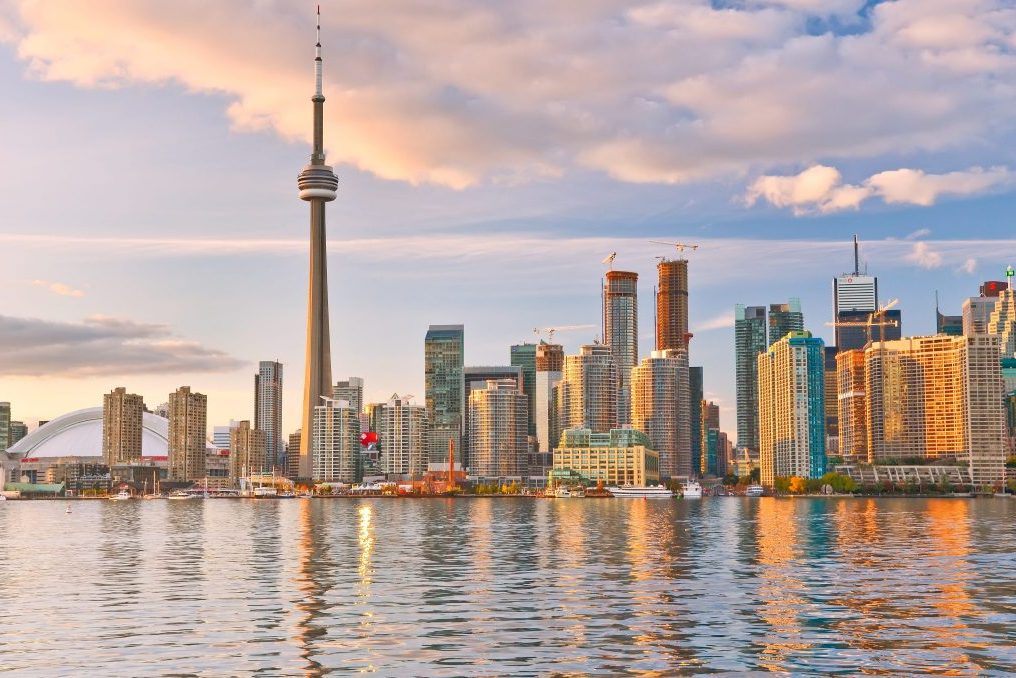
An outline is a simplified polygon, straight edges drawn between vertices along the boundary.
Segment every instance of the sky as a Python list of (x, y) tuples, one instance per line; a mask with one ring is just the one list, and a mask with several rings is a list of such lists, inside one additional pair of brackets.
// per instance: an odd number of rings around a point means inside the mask
[[(885, 299), (899, 297), (905, 335), (933, 333), (936, 289), (944, 312), (958, 314), (962, 300), (1016, 261), (1016, 157), (1016, 5), (1010, 0), (669, 0), (517, 0), (513, 2), (328, 0), (321, 2), (327, 156), (340, 178), (339, 197), (327, 210), (333, 376), (363, 376), (369, 401), (406, 393), (423, 400), (423, 340), (428, 324), (463, 323), (467, 365), (507, 364), (510, 344), (537, 340), (533, 328), (567, 327), (555, 335), (569, 353), (598, 336), (602, 258), (617, 251), (614, 267), (640, 273), (640, 354), (652, 351), (655, 257), (674, 253), (650, 240), (697, 243), (690, 259), (691, 362), (705, 367), (706, 396), (721, 405), (721, 427), (734, 433), (733, 307), (801, 299), (807, 328), (830, 341), (831, 277), (852, 269), (851, 235), (862, 238), (862, 257)], [(0, 400), (12, 402), (13, 418), (32, 422), (101, 403), (102, 394), (122, 384), (154, 406), (184, 383), (209, 396), (209, 426), (253, 417), (253, 377), (258, 359), (284, 362), (284, 428), (299, 427), (306, 311), (308, 206), (297, 198), (296, 176), (309, 159), (315, 4), (290, 0), (130, 0), (0, 0)]]

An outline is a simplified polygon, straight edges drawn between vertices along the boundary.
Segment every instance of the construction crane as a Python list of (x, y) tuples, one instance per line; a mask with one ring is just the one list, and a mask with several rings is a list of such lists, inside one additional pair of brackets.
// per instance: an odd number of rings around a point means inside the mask
[(866, 321), (838, 321), (825, 324), (834, 328), (853, 327), (858, 327), (865, 328), (867, 340), (869, 344), (873, 342), (872, 331), (872, 327), (879, 327), (879, 335), (880, 341), (884, 341), (884, 327), (896, 327), (899, 323), (895, 320), (889, 320), (884, 317), (886, 312), (898, 304), (899, 300), (895, 298), (886, 304), (881, 306), (875, 311), (870, 313)]
[(542, 335), (545, 333), (547, 334), (549, 339), (549, 343), (553, 343), (553, 337), (557, 330), (557, 329), (552, 327), (550, 328), (534, 328), (533, 332), (537, 337), (538, 339), (542, 339)]
[(616, 250), (606, 257), (601, 261), (602, 264), (606, 264), (609, 266), (609, 270), (612, 270), (612, 266), (613, 262), (617, 255)]
[(684, 252), (687, 248), (693, 251), (698, 249), (699, 245), (679, 242), (671, 242), (650, 240), (649, 243), (671, 246), (677, 250), (679, 260), (684, 260)]
[(551, 343), (553, 343), (554, 334), (562, 332), (576, 331), (590, 329), (594, 328), (596, 326), (589, 324), (585, 324), (583, 325), (561, 325), (553, 327), (541, 328), (534, 328), (533, 332), (538, 338), (542, 338), (542, 334), (546, 333)]

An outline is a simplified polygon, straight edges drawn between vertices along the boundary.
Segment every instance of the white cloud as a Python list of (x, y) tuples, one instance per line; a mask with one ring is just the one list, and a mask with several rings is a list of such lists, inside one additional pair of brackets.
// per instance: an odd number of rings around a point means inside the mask
[[(833, 212), (848, 209), (858, 209), (863, 201), (878, 196), (887, 203), (900, 203), (930, 206), (942, 195), (974, 195), (1013, 182), (1013, 173), (1005, 167), (995, 167), (988, 170), (978, 167), (942, 174), (928, 174), (920, 170), (904, 169), (880, 172), (864, 180), (861, 185), (843, 184), (841, 173), (833, 167), (814, 165), (796, 175), (783, 176), (769, 175), (759, 177), (749, 187), (744, 199), (750, 206), (762, 199), (777, 207), (790, 207), (796, 215)], [(906, 237), (914, 240), (931, 232), (926, 229), (920, 229)]]
[(977, 259), (972, 257), (967, 257), (958, 269), (959, 272), (963, 272), (967, 274), (975, 274), (977, 267)]
[(913, 243), (911, 251), (903, 258), (907, 261), (922, 268), (931, 269), (937, 268), (941, 266), (943, 262), (943, 258), (941, 254), (932, 250), (927, 242), (920, 241)]
[(927, 228), (920, 228), (910, 233), (903, 238), (906, 240), (918, 240), (931, 234), (931, 230)]
[(734, 327), (734, 316), (732, 312), (727, 312), (702, 321), (695, 326), (694, 332), (705, 332), (714, 330), (730, 328)]
[[(1016, 106), (1016, 15), (1005, 0), (958, 3), (944, 0), (903, 0), (875, 5), (861, 20), (862, 0), (745, 0), (720, 7), (706, 0), (665, 0), (635, 4), (622, 0), (521, 0), (505, 3), (346, 0), (339, 10), (324, 6), (327, 113), (330, 160), (359, 167), (386, 178), (463, 187), (481, 182), (528, 180), (589, 168), (631, 182), (682, 182), (823, 158), (834, 160), (922, 150), (933, 151), (995, 140), (1013, 128), (1010, 113)], [(307, 141), (312, 6), (295, 0), (240, 2), (72, 0), (11, 0), (0, 9), (0, 33), (35, 77), (92, 88), (177, 83), (192, 91), (224, 97), (227, 115), (237, 130), (272, 130), (286, 139)], [(907, 176), (882, 177), (886, 200), (915, 200), (942, 192), (926, 185), (907, 187)], [(828, 210), (855, 208), (866, 196), (863, 188), (843, 186), (821, 208)], [(816, 31), (816, 18), (864, 27), (846, 34)]]
[(43, 288), (57, 295), (78, 298), (84, 297), (85, 293), (81, 290), (73, 287), (64, 283), (36, 279), (32, 281), (32, 285)]

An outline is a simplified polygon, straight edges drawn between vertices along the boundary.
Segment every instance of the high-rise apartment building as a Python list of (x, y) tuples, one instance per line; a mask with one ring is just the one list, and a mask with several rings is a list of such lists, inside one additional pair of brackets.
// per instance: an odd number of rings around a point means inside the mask
[(701, 437), (702, 443), (700, 472), (702, 476), (715, 476), (720, 475), (719, 471), (720, 439), (721, 434), (720, 427), (719, 406), (711, 401), (702, 400), (701, 405)]
[(283, 365), (276, 361), (260, 361), (258, 372), (255, 376), (255, 389), (254, 428), (264, 432), (266, 443), (266, 461), (268, 468), (283, 468), (285, 448), (282, 429), (283, 381)]
[(464, 468), (472, 465), (469, 434), (469, 397), (473, 390), (486, 390), (488, 380), (511, 380), (516, 384), (516, 388), (521, 392), (523, 387), (524, 377), (522, 366), (468, 366), (464, 368), (464, 374), (466, 405), (464, 412), (463, 434), (461, 446), (456, 446), (456, 461)]
[[(408, 398), (401, 398), (395, 395), (380, 408), (378, 432), (381, 451), (379, 463), (383, 473), (413, 477), (420, 477), (428, 468), (428, 413), (426, 407), (412, 404)], [(447, 449), (445, 463), (447, 465)]]
[(359, 414), (363, 412), (364, 406), (364, 379), (357, 377), (350, 377), (346, 380), (336, 382), (333, 388), (332, 399), (339, 401), (347, 401), (350, 407), (359, 419)]
[(535, 409), (529, 414), (535, 425), (539, 453), (549, 454), (557, 444), (560, 436), (560, 429), (557, 422), (557, 399), (558, 386), (563, 376), (564, 356), (563, 346), (556, 344), (549, 344), (541, 342), (537, 347), (535, 363), (536, 368), (535, 393)]
[(248, 478), (253, 474), (269, 471), (273, 465), (268, 458), (266, 433), (251, 426), (250, 420), (241, 420), (231, 424), (229, 428), (229, 476), (235, 480), (243, 478)]
[(535, 409), (536, 373), (536, 357), (538, 346), (537, 344), (524, 343), (510, 346), (510, 365), (522, 368), (522, 382), (521, 387), (526, 396), (528, 404), (528, 411), (530, 419), (527, 425), (528, 436), (536, 436), (536, 424), (534, 416)]
[(811, 336), (810, 332), (800, 331), (785, 335), (758, 358), (760, 426), (760, 462), (762, 484), (771, 487), (777, 477), (797, 476), (807, 478), (819, 478), (825, 473), (826, 461), (824, 358), (824, 345), (822, 340)]
[(425, 396), (429, 427), (428, 457), (430, 463), (448, 464), (449, 441), (453, 441), (457, 448), (461, 447), (465, 408), (464, 353), (464, 325), (430, 325), (425, 338)]
[(735, 381), (736, 397), (737, 441), (739, 446), (757, 452), (759, 445), (758, 420), (758, 389), (757, 356), (767, 350), (767, 321), (766, 308), (762, 306), (745, 306), (739, 303), (735, 308)]
[(1002, 406), (1003, 386), (998, 336), (983, 334), (969, 337), (930, 336), (875, 343), (865, 350), (865, 389), (867, 396), (866, 417), (869, 461), (879, 463), (912, 459), (952, 458), (967, 464), (975, 486), (1000, 483), (1004, 475), (1005, 443), (1005, 420)]
[(353, 408), (348, 400), (326, 399), (315, 409), (314, 426), (313, 472), (311, 477), (318, 482), (330, 482), (351, 484), (361, 481), (362, 475), (359, 438), (360, 434), (360, 422), (357, 410)]
[(207, 426), (207, 399), (205, 395), (191, 391), (190, 387), (182, 386), (169, 396), (168, 448), (169, 464), (169, 476), (171, 480), (201, 480), (205, 475), (205, 461)]
[(10, 424), (10, 430), (9, 445), (12, 446), (19, 442), (22, 439), (28, 435), (28, 427), (24, 422), (20, 421), (12, 420)]
[(7, 450), (13, 444), (10, 439), (11, 407), (10, 402), (0, 402), (0, 452)]
[(799, 298), (794, 297), (789, 299), (788, 303), (770, 304), (769, 308), (768, 329), (768, 342), (770, 346), (791, 332), (804, 331), (804, 321)]
[(110, 393), (103, 395), (103, 436), (102, 445), (103, 463), (110, 466), (136, 463), (140, 461), (142, 456), (142, 418), (145, 410), (142, 396), (135, 394), (128, 394), (124, 387), (117, 387)]
[(838, 437), (839, 454), (848, 462), (868, 462), (867, 405), (865, 378), (865, 352), (861, 349), (837, 352), (835, 360), (837, 369), (836, 378), (839, 432)]
[(684, 258), (675, 260), (662, 259), (657, 265), (658, 277), (658, 287), (656, 299), (656, 325), (655, 344), (656, 350), (679, 349), (687, 349), (690, 337), (688, 320), (689, 314), (688, 273), (688, 261)]
[(300, 450), (302, 435), (302, 431), (298, 430), (290, 434), (288, 441), (286, 452), (286, 464), (285, 473), (287, 478), (295, 480), (300, 477)]
[(611, 347), (601, 344), (581, 345), (579, 354), (565, 357), (563, 376), (558, 388), (558, 423), (561, 430), (576, 428), (587, 428), (596, 433), (604, 433), (618, 427), (618, 370)]
[(502, 478), (526, 475), (528, 450), (528, 400), (514, 379), (486, 380), (485, 388), (471, 390), (469, 397), (469, 429), (470, 471), (472, 475), (488, 478)]
[(665, 478), (692, 477), (691, 458), (689, 384), (689, 370), (686, 350), (680, 349), (671, 349), (662, 351), (653, 351), (649, 357), (643, 358), (639, 366), (632, 369), (631, 385), (632, 393), (632, 427), (648, 435), (651, 448), (658, 452), (660, 475)]
[(837, 368), (836, 357), (839, 351), (836, 346), (824, 346), (824, 355), (825, 386), (824, 401), (826, 428), (826, 451), (828, 456), (837, 456), (839, 451)]
[(637, 290), (638, 273), (612, 270), (607, 272), (603, 295), (603, 315), (604, 343), (611, 348), (618, 373), (618, 392), (616, 404), (618, 408), (617, 422), (622, 425), (630, 422), (630, 370), (638, 364), (638, 323)]
[(988, 320), (986, 329), (987, 333), (998, 336), (1000, 353), (1002, 357), (1011, 358), (1016, 356), (1016, 290), (1005, 289), (1000, 291)]
[(700, 473), (702, 454), (702, 430), (701, 421), (702, 405), (704, 394), (704, 379), (703, 366), (691, 366), (689, 370), (689, 389), (690, 419), (689, 424), (691, 448), (691, 468), (696, 475)]

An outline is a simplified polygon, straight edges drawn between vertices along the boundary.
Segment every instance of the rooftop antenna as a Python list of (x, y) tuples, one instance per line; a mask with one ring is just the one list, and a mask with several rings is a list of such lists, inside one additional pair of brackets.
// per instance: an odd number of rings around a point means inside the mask
[(854, 255), (854, 276), (860, 275), (859, 258), (859, 248), (858, 239), (855, 233), (853, 237)]

